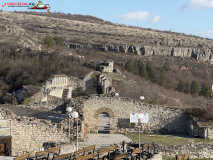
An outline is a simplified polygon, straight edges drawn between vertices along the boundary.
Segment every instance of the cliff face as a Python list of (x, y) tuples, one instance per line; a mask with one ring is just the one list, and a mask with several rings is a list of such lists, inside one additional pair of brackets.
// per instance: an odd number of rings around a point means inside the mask
[[(40, 43), (42, 42), (41, 40), (48, 35), (55, 36), (62, 36), (67, 46), (71, 48), (91, 48), (96, 49), (102, 51), (108, 51), (126, 53), (132, 53), (140, 55), (165, 55), (187, 57), (191, 57), (199, 60), (206, 61), (212, 61), (212, 56), (213, 52), (212, 48), (213, 44), (213, 40), (194, 36), (189, 36), (182, 33), (176, 33), (172, 32), (155, 30), (123, 25), (117, 24), (112, 24), (108, 22), (102, 21), (80, 21), (74, 20), (68, 15), (61, 16), (53, 14), (50, 15), (46, 13), (38, 13), (38, 15), (35, 13), (18, 13), (0, 12), (0, 21), (1, 26), (5, 31), (5, 26), (11, 25), (15, 25), (21, 28), (33, 37), (32, 39), (40, 39)], [(6, 27), (7, 32), (12, 29)]]
[(102, 45), (104, 46), (98, 45), (83, 45), (77, 44), (79, 45), (74, 44), (70, 44), (67, 46), (74, 49), (79, 48), (91, 48), (96, 49), (102, 51), (108, 51), (126, 53), (133, 53), (139, 55), (143, 55), (147, 56), (152, 55), (160, 55), (167, 56), (167, 55), (171, 56), (190, 57), (191, 57), (198, 60), (198, 59), (202, 61), (208, 61), (212, 62), (213, 61), (213, 57), (212, 56), (213, 52), (211, 48), (204, 47), (200, 48), (188, 47), (176, 47), (164, 46), (158, 45), (158, 46), (138, 45), (137, 46), (131, 45)]

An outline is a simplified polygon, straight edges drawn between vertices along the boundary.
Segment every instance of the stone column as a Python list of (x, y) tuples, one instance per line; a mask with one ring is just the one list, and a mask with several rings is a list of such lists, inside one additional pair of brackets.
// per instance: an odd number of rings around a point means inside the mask
[(102, 86), (102, 79), (104, 76), (105, 75), (100, 75), (98, 79), (99, 85), (100, 86)]
[(101, 78), (101, 87), (103, 87), (104, 76), (102, 77)]
[(99, 85), (99, 76), (96, 76), (97, 84), (98, 87)]
[(53, 77), (53, 81), (55, 83), (53, 83), (55, 87), (56, 82), (55, 81), (55, 77)]
[(55, 79), (53, 77), (52, 84), (53, 85), (54, 85), (54, 81)]
[(103, 88), (102, 91), (103, 89), (103, 94), (106, 94), (106, 79), (104, 79), (103, 82)]

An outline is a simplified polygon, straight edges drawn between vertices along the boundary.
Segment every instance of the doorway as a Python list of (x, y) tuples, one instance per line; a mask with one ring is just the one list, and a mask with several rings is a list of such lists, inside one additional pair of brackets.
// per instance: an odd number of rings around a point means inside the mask
[(98, 119), (98, 133), (107, 134), (111, 133), (110, 132), (110, 117), (108, 113), (104, 112), (103, 112), (99, 114)]
[(0, 143), (0, 156), (5, 156), (6, 150), (6, 143), (2, 143), (1, 145)]

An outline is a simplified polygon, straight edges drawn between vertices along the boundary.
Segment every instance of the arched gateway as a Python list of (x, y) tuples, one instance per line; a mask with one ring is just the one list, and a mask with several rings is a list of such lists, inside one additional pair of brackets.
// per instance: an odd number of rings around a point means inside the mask
[(110, 119), (114, 119), (114, 114), (112, 110), (108, 108), (103, 107), (103, 108), (98, 109), (95, 114), (94, 117), (98, 122), (98, 133), (110, 133)]

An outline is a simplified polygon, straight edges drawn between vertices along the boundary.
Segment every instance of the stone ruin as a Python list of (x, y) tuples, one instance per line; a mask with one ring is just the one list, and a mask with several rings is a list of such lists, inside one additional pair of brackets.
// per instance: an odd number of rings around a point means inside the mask
[(105, 73), (112, 73), (114, 68), (113, 67), (113, 61), (102, 61), (99, 66), (98, 69), (100, 72)]
[(103, 73), (97, 71), (93, 71), (89, 73), (83, 78), (79, 78), (71, 76), (70, 77), (64, 74), (58, 75), (53, 75), (47, 80), (46, 84), (42, 86), (40, 92), (32, 97), (31, 99), (32, 99), (37, 102), (43, 102), (50, 101), (53, 97), (62, 98), (74, 98), (78, 96), (83, 96), (96, 93), (99, 94), (111, 94), (115, 92), (115, 90), (112, 86), (112, 78), (107, 76)]

